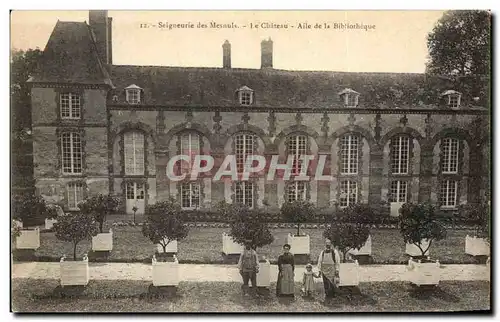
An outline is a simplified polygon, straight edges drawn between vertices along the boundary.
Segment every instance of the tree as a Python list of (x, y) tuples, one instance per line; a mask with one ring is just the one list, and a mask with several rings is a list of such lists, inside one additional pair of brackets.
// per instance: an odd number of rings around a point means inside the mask
[(23, 222), (23, 226), (30, 226), (39, 225), (44, 223), (45, 218), (52, 216), (52, 210), (41, 196), (37, 196), (34, 194), (28, 193), (20, 195), (14, 195), (11, 201), (12, 213), (12, 218)]
[(315, 209), (314, 204), (308, 201), (304, 200), (299, 200), (294, 202), (287, 202), (282, 205), (281, 210), (281, 215), (283, 219), (287, 222), (291, 222), (296, 223), (297, 227), (297, 236), (300, 236), (300, 227), (301, 223), (311, 222), (314, 218), (315, 214)]
[(99, 194), (86, 199), (78, 205), (79, 208), (82, 213), (92, 215), (99, 224), (99, 229), (102, 234), (103, 232), (103, 225), (106, 219), (107, 215), (113, 212), (116, 212), (119, 205), (120, 200), (116, 197), (109, 195), (105, 195)]
[(155, 244), (160, 244), (163, 248), (163, 253), (166, 253), (166, 247), (170, 242), (175, 240), (179, 241), (187, 237), (189, 230), (183, 219), (181, 208), (174, 200), (170, 199), (170, 201), (158, 202), (152, 205), (148, 205), (145, 212), (145, 218), (146, 220), (143, 225), (142, 230), (143, 235), (151, 240)]
[(95, 223), (93, 216), (86, 214), (70, 213), (58, 217), (58, 222), (53, 224), (56, 238), (73, 244), (73, 258), (76, 262), (76, 254), (77, 246), (81, 241), (90, 239), (98, 234), (98, 230)]
[(428, 34), (427, 43), (429, 54), (429, 59), (427, 65), (427, 70), (430, 74), (447, 75), (489, 75), (490, 71), (490, 48), (491, 26), (491, 13), (487, 11), (456, 10), (458, 11), (447, 11), (437, 23), (432, 32)]
[(231, 219), (229, 236), (230, 235), (236, 243), (243, 244), (250, 241), (251, 248), (255, 250), (260, 247), (271, 244), (274, 240), (267, 224), (264, 219), (264, 214), (257, 211), (249, 209), (247, 206), (238, 204), (233, 204), (228, 207)]
[(369, 236), (370, 232), (369, 228), (359, 223), (334, 222), (324, 230), (323, 236), (331, 241), (333, 245), (337, 247), (341, 251), (343, 255), (343, 259), (345, 262), (348, 252), (353, 249), (360, 249), (366, 242)]
[[(400, 230), (405, 243), (415, 244), (420, 250), (423, 257), (431, 246), (432, 242), (441, 240), (446, 238), (446, 230), (443, 223), (443, 219), (439, 217), (439, 214), (433, 205), (429, 203), (416, 204), (406, 203), (401, 207), (399, 219)], [(428, 240), (428, 247), (423, 250), (423, 241)]]

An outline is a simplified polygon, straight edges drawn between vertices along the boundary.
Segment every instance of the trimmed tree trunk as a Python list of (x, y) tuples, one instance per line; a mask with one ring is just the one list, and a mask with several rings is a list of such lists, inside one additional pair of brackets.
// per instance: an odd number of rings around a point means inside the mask
[(74, 242), (73, 255), (74, 255), (73, 258), (75, 262), (76, 260), (76, 251), (78, 242), (76, 242), (75, 244)]

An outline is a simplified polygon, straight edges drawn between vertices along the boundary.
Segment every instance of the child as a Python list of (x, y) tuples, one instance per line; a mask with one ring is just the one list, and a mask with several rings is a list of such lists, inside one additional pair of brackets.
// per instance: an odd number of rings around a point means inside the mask
[(305, 272), (304, 270), (302, 291), (303, 295), (307, 296), (311, 296), (311, 295), (314, 290), (314, 278), (319, 278), (319, 275), (313, 272), (312, 269), (313, 268), (311, 264), (310, 263), (306, 265), (306, 269)]

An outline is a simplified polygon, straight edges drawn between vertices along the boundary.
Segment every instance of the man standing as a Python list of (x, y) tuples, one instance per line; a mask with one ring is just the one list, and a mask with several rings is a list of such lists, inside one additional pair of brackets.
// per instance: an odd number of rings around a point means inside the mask
[(257, 286), (256, 283), (256, 276), (259, 270), (259, 266), (256, 251), (251, 248), (251, 240), (247, 240), (245, 243), (245, 248), (241, 254), (239, 259), (238, 266), (240, 274), (243, 279), (243, 284), (242, 288), (246, 290), (251, 279), (252, 287), (255, 291)]
[(331, 242), (327, 239), (325, 246), (325, 250), (321, 251), (318, 260), (318, 270), (322, 277), (324, 285), (325, 293), (325, 298), (333, 298), (336, 290), (339, 279), (340, 257), (339, 253), (336, 249), (332, 248)]

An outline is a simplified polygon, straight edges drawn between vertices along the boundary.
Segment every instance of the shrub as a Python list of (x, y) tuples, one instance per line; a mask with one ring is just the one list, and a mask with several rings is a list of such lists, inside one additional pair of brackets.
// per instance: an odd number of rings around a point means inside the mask
[(47, 217), (45, 218), (52, 219), (56, 219), (58, 216), (63, 215), (64, 215), (64, 213), (62, 209), (59, 205), (55, 204), (48, 204), (47, 206), (48, 210)]
[(255, 210), (250, 209), (244, 205), (235, 204), (230, 206), (229, 209), (232, 220), (230, 224), (230, 231), (229, 235), (239, 244), (243, 244), (248, 241), (251, 245), (252, 249), (265, 246), (270, 244), (274, 241), (274, 237), (272, 235), (264, 218), (265, 214)]
[(360, 249), (366, 242), (369, 236), (370, 232), (369, 228), (361, 224), (357, 223), (334, 222), (328, 227), (324, 231), (323, 236), (331, 241), (334, 246), (335, 246), (342, 252), (344, 261), (346, 260), (347, 254), (351, 249)]
[(16, 221), (12, 220), (11, 221), (11, 236), (12, 240), (14, 240), (21, 235), (21, 227), (19, 226), (18, 225)]
[(175, 240), (179, 241), (187, 237), (189, 230), (183, 219), (181, 208), (172, 198), (168, 201), (160, 202), (147, 206), (145, 214), (145, 221), (142, 228), (143, 235), (151, 240), (155, 244), (160, 244), (163, 248), (163, 253), (166, 253), (166, 247), (171, 241)]
[[(438, 241), (446, 238), (446, 230), (443, 222), (443, 218), (440, 218), (439, 213), (432, 204), (428, 203), (418, 204), (405, 203), (400, 210), (399, 223), (401, 233), (405, 242), (416, 245), (424, 256), (434, 240)], [(425, 238), (429, 243), (428, 247), (424, 250), (422, 247), (422, 242)]]
[(24, 226), (31, 226), (42, 225), (45, 219), (51, 213), (46, 202), (41, 196), (37, 196), (33, 194), (23, 194), (21, 195), (16, 195), (12, 198), (11, 202), (12, 212), (12, 218), (17, 220), (22, 221)]
[(53, 224), (56, 238), (66, 242), (71, 242), (73, 245), (73, 258), (76, 262), (76, 251), (78, 243), (84, 240), (90, 239), (98, 234), (98, 230), (93, 216), (86, 214), (70, 213), (58, 217), (58, 222)]
[(314, 219), (315, 215), (315, 209), (314, 205), (310, 202), (305, 200), (300, 200), (291, 203), (287, 202), (282, 205), (280, 213), (281, 213), (281, 216), (285, 222), (291, 222), (297, 224), (297, 236), (300, 236), (300, 227), (301, 223), (305, 223), (310, 222)]
[(481, 238), (486, 238), (489, 242), (490, 238), (490, 206), (489, 204), (482, 202), (477, 203), (462, 205), (459, 208), (459, 217), (474, 226), (474, 232), (475, 236)]
[(106, 219), (107, 215), (113, 212), (116, 212), (119, 205), (119, 198), (109, 195), (105, 195), (99, 194), (86, 199), (78, 205), (79, 208), (82, 213), (92, 215), (99, 224), (99, 231), (103, 234), (103, 225)]

